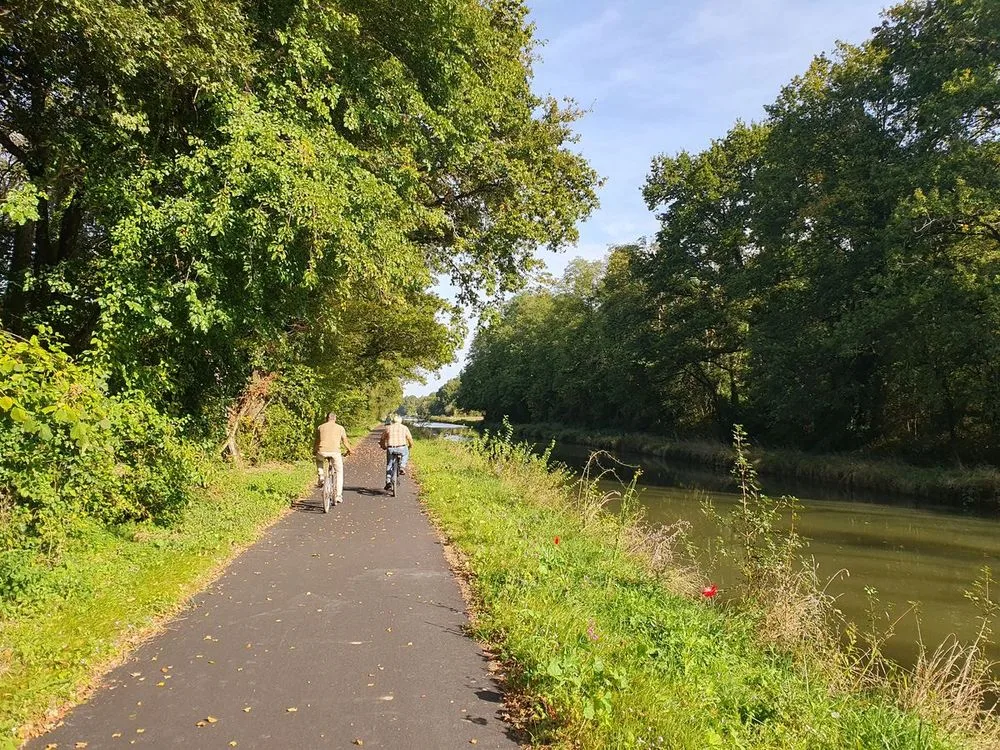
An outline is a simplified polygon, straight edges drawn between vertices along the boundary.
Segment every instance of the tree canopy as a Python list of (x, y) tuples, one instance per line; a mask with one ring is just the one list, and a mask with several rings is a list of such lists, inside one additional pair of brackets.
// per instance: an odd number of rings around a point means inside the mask
[(662, 222), (655, 240), (611, 253), (606, 270), (594, 266), (597, 282), (574, 288), (575, 268), (564, 281), (516, 297), (476, 337), (459, 404), (518, 419), (613, 425), (683, 434), (726, 436), (733, 422), (743, 422), (764, 440), (829, 451), (862, 448), (1000, 461), (1000, 149), (1000, 5), (990, 0), (912, 0), (889, 10), (869, 40), (858, 46), (841, 45), (834, 56), (822, 56), (784, 88), (761, 123), (739, 123), (701, 152), (657, 156), (644, 186), (644, 198)]
[(532, 36), (523, 4), (506, 0), (421, 2), (224, 0), (210, 6), (192, 0), (164, 3), (103, 0), (14, 2), (0, 13), (0, 191), (0, 280), (5, 328), (23, 334), (44, 323), (77, 355), (83, 355), (110, 371), (115, 389), (140, 388), (176, 414), (214, 415), (244, 387), (253, 371), (308, 365), (335, 387), (326, 398), (336, 399), (450, 360), (458, 337), (449, 305), (429, 292), (436, 274), (451, 275), (466, 301), (516, 288), (539, 246), (559, 247), (575, 239), (575, 224), (594, 207), (595, 174), (571, 148), (574, 112), (531, 91)]
[[(0, 442), (10, 448), (0, 464), (0, 515), (15, 531), (0, 538), (0, 554), (33, 540), (51, 546), (64, 511), (113, 522), (152, 515), (183, 502), (194, 440), (254, 459), (302, 457), (309, 449), (316, 417), (331, 409), (353, 425), (398, 406), (402, 381), (451, 361), (464, 333), (459, 308), (432, 291), (437, 278), (452, 279), (464, 304), (517, 290), (539, 247), (560, 248), (576, 239), (576, 223), (595, 207), (596, 174), (573, 148), (576, 109), (532, 92), (533, 36), (520, 0), (218, 0), (10, 0), (0, 10), (0, 335)], [(155, 447), (159, 438), (177, 466), (156, 469)], [(151, 424), (146, 438), (134, 434), (141, 419)]]

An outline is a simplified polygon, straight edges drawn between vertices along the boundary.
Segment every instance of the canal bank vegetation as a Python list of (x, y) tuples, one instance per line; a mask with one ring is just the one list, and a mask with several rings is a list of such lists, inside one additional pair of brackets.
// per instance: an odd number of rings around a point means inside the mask
[[(960, 468), (919, 466), (890, 458), (873, 458), (855, 454), (818, 454), (784, 448), (762, 448), (756, 445), (750, 453), (759, 471), (765, 475), (806, 481), (840, 487), (849, 490), (861, 490), (923, 498), (931, 503), (985, 511), (1000, 510), (1000, 470), (991, 466)], [(517, 436), (544, 444), (550, 440), (614, 452), (646, 455), (727, 472), (736, 458), (731, 446), (712, 440), (684, 440), (644, 433), (626, 433), (549, 423), (514, 425)]]
[(879, 655), (879, 633), (854, 628), (845, 646), (832, 599), (824, 594), (814, 571), (798, 562), (802, 542), (793, 534), (775, 532), (777, 518), (790, 509), (760, 492), (751, 464), (737, 451), (745, 502), (728, 521), (733, 532), (729, 553), (736, 557), (744, 579), (739, 591), (717, 591), (690, 561), (681, 529), (647, 527), (627, 487), (614, 499), (598, 490), (596, 484), (547, 468), (546, 458), (510, 441), (510, 432), (461, 445), (441, 440), (420, 442), (419, 477), (424, 501), (450, 543), (457, 549), (470, 584), (474, 633), (494, 650), (503, 666), (511, 713), (535, 744), (586, 747), (840, 749), (995, 748), (1000, 742), (1000, 725), (987, 707), (988, 668), (977, 645), (926, 652), (915, 670), (900, 670)]
[(58, 555), (50, 554), (45, 564), (4, 568), (4, 575), (17, 577), (6, 581), (0, 603), (0, 748), (13, 748), (26, 734), (57, 718), (65, 707), (85, 696), (93, 679), (146, 635), (161, 619), (174, 613), (244, 547), (257, 539), (264, 528), (302, 494), (315, 475), (310, 463), (238, 470), (217, 465), (203, 467), (203, 488), (193, 490), (190, 500), (169, 525), (146, 520), (108, 526), (92, 520), (78, 520), (71, 536), (63, 541)]
[[(562, 280), (545, 279), (486, 319), (472, 344), (457, 401), (461, 408), (483, 410), (492, 421), (507, 415), (516, 423), (556, 422), (584, 428), (724, 441), (735, 422), (764, 444), (818, 453), (845, 453), (953, 468), (1000, 465), (1000, 273), (1000, 112), (997, 108), (996, 39), (1000, 37), (1000, 6), (993, 0), (912, 0), (889, 9), (867, 42), (840, 46), (787, 84), (759, 123), (739, 123), (703, 151), (657, 156), (643, 188), (647, 204), (661, 222), (654, 239), (616, 247), (603, 262), (572, 261)], [(859, 462), (852, 474), (879, 474), (878, 465)]]

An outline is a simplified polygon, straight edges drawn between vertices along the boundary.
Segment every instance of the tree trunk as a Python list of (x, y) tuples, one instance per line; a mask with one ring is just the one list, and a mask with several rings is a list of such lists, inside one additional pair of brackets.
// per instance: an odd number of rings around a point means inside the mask
[(57, 263), (67, 260), (75, 255), (83, 219), (82, 190), (77, 190), (70, 201), (63, 214), (61, 221), (56, 258)]
[(31, 265), (35, 236), (35, 222), (29, 221), (15, 229), (13, 258), (8, 276), (3, 315), (4, 326), (13, 333), (21, 335), (24, 331), (24, 317), (26, 310), (26, 294), (24, 288), (26, 274)]
[(223, 456), (229, 454), (237, 466), (243, 467), (243, 460), (237, 442), (237, 437), (243, 420), (249, 415), (255, 421), (267, 406), (269, 398), (271, 385), (277, 377), (277, 373), (270, 373), (262, 374), (258, 371), (254, 371), (250, 382), (237, 402), (230, 408), (227, 426), (227, 437), (220, 449)]
[(55, 250), (50, 235), (50, 204), (46, 198), (39, 198), (38, 203), (38, 210), (39, 218), (36, 223), (35, 234), (35, 245), (34, 268), (35, 274), (39, 275), (46, 269), (55, 264)]

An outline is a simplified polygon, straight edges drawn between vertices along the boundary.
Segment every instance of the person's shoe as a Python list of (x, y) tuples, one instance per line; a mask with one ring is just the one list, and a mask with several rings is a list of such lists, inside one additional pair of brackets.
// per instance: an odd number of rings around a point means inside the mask
[(406, 470), (401, 467), (399, 471), (399, 474), (402, 476), (406, 475)]
[(335, 504), (341, 504), (343, 501), (343, 496), (338, 496), (335, 500)]
[(324, 478), (320, 476), (317, 480), (316, 486), (318, 487), (322, 487), (324, 483)]
[(384, 490), (387, 491), (391, 490), (392, 486), (390, 482), (387, 482), (385, 485)]

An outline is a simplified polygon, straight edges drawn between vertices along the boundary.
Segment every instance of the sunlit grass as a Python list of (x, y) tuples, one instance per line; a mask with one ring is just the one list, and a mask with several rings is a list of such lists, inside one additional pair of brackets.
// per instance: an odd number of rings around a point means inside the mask
[(508, 688), (520, 698), (526, 728), (536, 743), (599, 748), (830, 748), (930, 749), (967, 746), (900, 708), (889, 693), (875, 686), (854, 692), (837, 691), (823, 673), (823, 665), (764, 645), (756, 622), (750, 615), (677, 594), (638, 557), (625, 553), (612, 518), (598, 524), (586, 523), (558, 479), (544, 474), (537, 463), (494, 463), (446, 441), (421, 441), (417, 454), (424, 501), (446, 534), (467, 560), (475, 603), (477, 636), (494, 647), (507, 667)]

